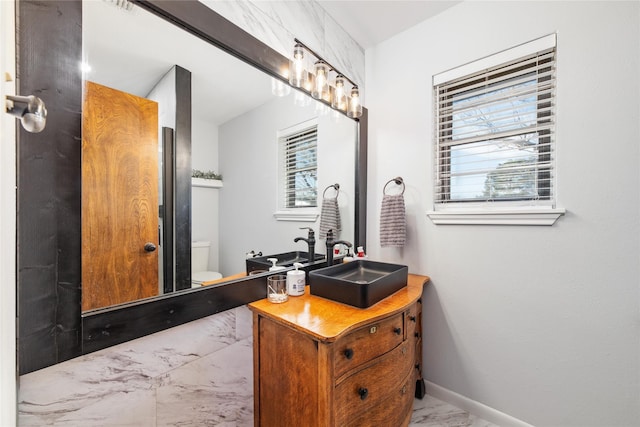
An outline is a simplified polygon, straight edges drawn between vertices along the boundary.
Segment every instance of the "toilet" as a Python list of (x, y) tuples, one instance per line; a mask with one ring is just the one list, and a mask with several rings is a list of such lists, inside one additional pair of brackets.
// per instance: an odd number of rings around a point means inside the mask
[(218, 272), (208, 271), (208, 263), (210, 242), (206, 241), (194, 241), (192, 244), (192, 288), (199, 287), (205, 282), (222, 278), (222, 274)]

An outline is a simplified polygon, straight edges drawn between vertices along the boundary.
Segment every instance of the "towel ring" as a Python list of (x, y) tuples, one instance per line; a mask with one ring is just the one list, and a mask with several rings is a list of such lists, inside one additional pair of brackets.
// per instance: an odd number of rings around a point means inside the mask
[(397, 185), (401, 185), (402, 186), (402, 190), (400, 194), (401, 195), (403, 195), (406, 187), (405, 185), (402, 177), (397, 177), (388, 181), (385, 185), (383, 189), (383, 194), (387, 195), (386, 194), (386, 189), (389, 184), (393, 182)]
[(330, 185), (327, 187), (325, 189), (323, 193), (323, 198), (325, 198), (326, 191), (331, 188), (334, 188), (336, 192), (335, 198), (337, 199), (339, 192), (340, 185), (337, 182), (336, 184)]

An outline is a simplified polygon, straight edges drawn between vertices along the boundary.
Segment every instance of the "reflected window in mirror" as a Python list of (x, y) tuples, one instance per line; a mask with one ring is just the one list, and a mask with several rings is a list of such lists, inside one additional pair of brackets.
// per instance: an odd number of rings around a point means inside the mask
[(317, 207), (317, 170), (318, 166), (317, 157), (318, 128), (316, 119), (279, 132), (279, 162), (280, 178), (279, 182), (280, 194), (280, 206), (285, 209), (310, 208)]

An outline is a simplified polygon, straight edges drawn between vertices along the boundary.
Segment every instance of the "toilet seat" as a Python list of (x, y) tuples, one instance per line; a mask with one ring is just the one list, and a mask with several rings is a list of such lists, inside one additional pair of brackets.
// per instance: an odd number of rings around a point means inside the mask
[(221, 279), (223, 277), (221, 273), (217, 272), (207, 271), (203, 271), (197, 272), (192, 273), (192, 287), (202, 286), (203, 281), (204, 282)]

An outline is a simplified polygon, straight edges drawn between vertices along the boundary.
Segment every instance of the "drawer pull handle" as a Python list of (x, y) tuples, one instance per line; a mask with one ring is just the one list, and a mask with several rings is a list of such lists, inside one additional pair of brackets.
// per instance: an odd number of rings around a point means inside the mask
[(415, 323), (416, 321), (416, 316), (410, 316), (409, 319), (413, 322)]
[(407, 390), (407, 386), (405, 385), (404, 385), (401, 390), (401, 394), (403, 395), (406, 394)]
[(400, 335), (402, 332), (402, 328), (398, 327), (395, 327), (393, 331), (396, 335)]
[(368, 389), (366, 388), (361, 387), (358, 389), (358, 393), (361, 399), (361, 400), (365, 400), (368, 396)]
[(420, 334), (417, 332), (415, 332), (414, 335), (417, 339), (418, 338), (420, 337)]
[(353, 357), (354, 353), (353, 349), (349, 348), (346, 348), (343, 353), (346, 358), (350, 360)]

